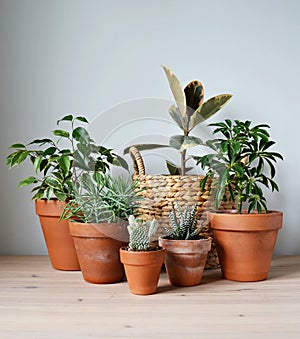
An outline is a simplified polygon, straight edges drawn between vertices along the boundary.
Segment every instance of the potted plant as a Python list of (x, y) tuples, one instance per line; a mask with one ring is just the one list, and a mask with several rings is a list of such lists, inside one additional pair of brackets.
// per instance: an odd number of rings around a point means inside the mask
[(120, 248), (120, 255), (121, 261), (124, 265), (126, 275), (131, 293), (139, 295), (148, 295), (156, 292), (161, 269), (165, 256), (165, 249), (158, 247), (155, 244), (151, 244), (151, 237), (153, 237), (157, 229), (158, 224), (156, 220), (148, 221), (144, 223), (141, 219), (136, 219), (132, 214), (129, 218), (128, 230), (130, 239), (129, 246)]
[(65, 207), (61, 218), (69, 220), (70, 233), (73, 237), (78, 258), (84, 280), (88, 282), (97, 284), (118, 282), (124, 280), (124, 269), (119, 257), (119, 248), (128, 244), (127, 218), (134, 213), (138, 199), (135, 192), (136, 182), (130, 182), (119, 177), (114, 178), (109, 173), (95, 173), (93, 174), (84, 172), (78, 179), (78, 183), (74, 183), (73, 196)]
[(90, 137), (88, 131), (84, 128), (80, 126), (76, 126), (76, 123), (89, 123), (85, 117), (67, 115), (56, 122), (58, 126), (62, 123), (68, 123), (71, 128), (65, 129), (56, 129), (52, 131), (53, 139), (46, 138), (40, 139), (35, 139), (26, 145), (22, 143), (17, 143), (10, 146), (13, 151), (7, 156), (6, 163), (10, 169), (19, 166), (27, 160), (30, 160), (35, 174), (24, 179), (19, 183), (18, 187), (34, 185), (32, 190), (35, 201), (36, 212), (39, 216), (45, 240), (52, 266), (57, 269), (64, 270), (80, 270), (72, 237), (70, 236), (67, 222), (59, 219), (66, 202), (72, 195), (72, 181), (76, 180), (76, 169), (83, 170), (81, 169), (92, 168), (97, 171), (103, 171), (112, 163), (126, 165), (123, 159), (112, 153), (111, 150), (101, 146), (97, 146)]
[[(184, 88), (175, 74), (168, 68), (163, 66), (175, 103), (169, 109), (169, 115), (176, 125), (180, 130), (180, 134), (171, 136), (168, 144), (164, 145), (158, 144), (143, 144), (133, 145), (124, 149), (124, 154), (130, 153), (134, 163), (134, 179), (140, 182), (140, 188), (145, 188), (141, 193), (144, 199), (137, 211), (137, 215), (144, 220), (150, 220), (154, 217), (159, 221), (158, 235), (163, 235), (164, 225), (168, 224), (169, 220), (169, 213), (172, 209), (172, 202), (179, 200), (184, 205), (197, 203), (197, 211), (200, 217), (208, 207), (209, 202), (208, 198), (210, 190), (210, 182), (207, 180), (205, 190), (201, 191), (199, 188), (200, 181), (203, 176), (199, 175), (188, 175), (188, 172), (193, 169), (194, 163), (192, 154), (188, 154), (192, 148), (202, 144), (202, 140), (197, 136), (192, 134), (194, 128), (211, 117), (224, 107), (231, 98), (232, 94), (221, 94), (204, 101), (204, 86), (200, 81), (196, 80), (189, 82)], [(167, 161), (166, 164), (169, 171), (169, 175), (147, 175), (140, 151), (156, 149), (162, 147), (173, 148), (179, 153), (180, 165)], [(214, 251), (209, 256), (208, 267), (214, 267), (218, 266), (218, 260), (214, 245), (213, 246)], [(222, 203), (222, 208), (229, 209), (233, 207), (230, 201)]]
[[(198, 164), (209, 171), (200, 184), (204, 187), (206, 180), (211, 179), (213, 188), (212, 192), (216, 210), (220, 204), (221, 200), (225, 198), (224, 193), (226, 188), (230, 193), (230, 199), (237, 203), (237, 211), (216, 211), (208, 213), (209, 225), (212, 230), (217, 246), (223, 277), (227, 279), (239, 281), (257, 281), (266, 279), (267, 277), (278, 232), (282, 225), (283, 212), (268, 210), (262, 186), (278, 191), (278, 187), (274, 180), (275, 172), (274, 162), (283, 157), (278, 153), (269, 150), (276, 143), (271, 140), (266, 124), (252, 126), (250, 121), (242, 122), (238, 120), (232, 121), (228, 119), (224, 121), (210, 125), (215, 127), (214, 134), (219, 134), (223, 136), (206, 142), (206, 146), (210, 149), (211, 153), (198, 158)], [(244, 204), (248, 205), (247, 209), (243, 209)]]
[(201, 229), (197, 227), (198, 223), (197, 205), (195, 204), (191, 210), (188, 204), (183, 211), (179, 204), (176, 200), (176, 209), (173, 203), (170, 219), (171, 229), (166, 229), (167, 235), (159, 238), (159, 242), (160, 246), (166, 249), (166, 253), (165, 264), (169, 280), (172, 285), (183, 286), (192, 286), (200, 284), (207, 258), (208, 253), (211, 247), (211, 238), (201, 234)]

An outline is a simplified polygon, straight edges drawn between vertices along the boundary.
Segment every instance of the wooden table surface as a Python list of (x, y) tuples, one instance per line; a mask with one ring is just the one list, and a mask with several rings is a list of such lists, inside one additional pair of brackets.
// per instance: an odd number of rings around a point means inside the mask
[(0, 339), (13, 338), (32, 338), (36, 339), (59, 338), (201, 338), (231, 338), (273, 338), (300, 338), (300, 256), (275, 257), (267, 281), (252, 283), (242, 283), (223, 280), (219, 270), (205, 270), (201, 286), (181, 288), (170, 286), (165, 273), (161, 274), (158, 290), (156, 294), (148, 296), (138, 296), (130, 294), (127, 282), (108, 285), (97, 285), (85, 283), (80, 272), (70, 272), (53, 270), (47, 256), (0, 256)]

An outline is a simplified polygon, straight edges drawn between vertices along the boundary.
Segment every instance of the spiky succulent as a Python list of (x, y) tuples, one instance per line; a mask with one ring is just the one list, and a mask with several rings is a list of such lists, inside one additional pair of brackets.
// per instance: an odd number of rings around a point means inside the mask
[(143, 223), (142, 219), (137, 219), (132, 215), (130, 215), (128, 220), (129, 222), (128, 229), (130, 240), (129, 245), (129, 249), (133, 251), (146, 251), (150, 249), (150, 244), (151, 238), (155, 233), (157, 229), (158, 224), (156, 220), (154, 218), (152, 221), (148, 221), (144, 223)]
[[(176, 209), (174, 204), (172, 204), (172, 210), (169, 214), (171, 229), (166, 229), (168, 237), (174, 240), (190, 240), (199, 238), (199, 228), (197, 227), (198, 221), (197, 204), (193, 205), (192, 210), (188, 204), (183, 211), (180, 205), (176, 200)], [(176, 212), (177, 209), (177, 214)]]

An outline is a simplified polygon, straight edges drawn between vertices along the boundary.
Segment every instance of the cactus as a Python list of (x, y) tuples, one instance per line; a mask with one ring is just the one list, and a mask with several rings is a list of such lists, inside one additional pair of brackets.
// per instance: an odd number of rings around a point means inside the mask
[(128, 230), (130, 238), (129, 247), (130, 250), (135, 251), (146, 251), (150, 249), (150, 240), (152, 236), (154, 236), (155, 233), (157, 229), (158, 224), (156, 220), (154, 218), (152, 221), (148, 221), (144, 223), (143, 223), (142, 219), (137, 219), (132, 215), (130, 215), (128, 221), (129, 221)]
[[(172, 206), (172, 210), (169, 214), (171, 229), (166, 228), (167, 236), (174, 240), (187, 240), (198, 239), (200, 230), (197, 226), (198, 221), (197, 204), (193, 205), (191, 210), (188, 204), (184, 210), (181, 209), (180, 204), (176, 200), (176, 209), (173, 203)], [(177, 213), (175, 212), (177, 208)]]

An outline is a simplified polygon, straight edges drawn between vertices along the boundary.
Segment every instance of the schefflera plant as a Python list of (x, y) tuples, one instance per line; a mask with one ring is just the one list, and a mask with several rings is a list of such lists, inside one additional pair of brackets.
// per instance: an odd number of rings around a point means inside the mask
[[(204, 86), (200, 81), (196, 80), (189, 82), (184, 89), (178, 78), (170, 69), (165, 66), (162, 66), (167, 77), (169, 85), (176, 103), (169, 108), (169, 113), (172, 119), (181, 130), (183, 134), (171, 136), (169, 139), (169, 145), (153, 144), (143, 144), (135, 145), (140, 151), (166, 147), (170, 147), (176, 149), (180, 154), (180, 166), (168, 161), (167, 162), (167, 167), (170, 173), (174, 175), (185, 175), (187, 171), (191, 170), (194, 167), (187, 167), (187, 161), (192, 158), (187, 156), (188, 149), (202, 144), (202, 140), (198, 137), (190, 135), (191, 131), (198, 125), (211, 117), (216, 113), (229, 101), (232, 96), (231, 94), (221, 94), (204, 101)], [(130, 146), (124, 150), (124, 154), (128, 153)]]
[(200, 185), (203, 190), (209, 177), (212, 181), (212, 194), (215, 208), (217, 209), (220, 205), (221, 201), (227, 199), (224, 193), (226, 189), (230, 192), (230, 199), (237, 204), (237, 209), (238, 213), (242, 213), (244, 203), (248, 203), (248, 214), (256, 210), (259, 214), (263, 211), (267, 212), (267, 207), (266, 200), (262, 187), (264, 186), (273, 190), (280, 191), (274, 179), (276, 171), (274, 164), (279, 159), (283, 160), (282, 155), (269, 149), (276, 143), (270, 139), (270, 135), (267, 129), (270, 128), (267, 124), (260, 124), (255, 126), (251, 126), (251, 121), (243, 121), (227, 119), (223, 122), (214, 123), (209, 125), (215, 127), (214, 134), (223, 136), (206, 142), (208, 149), (213, 152), (197, 158), (197, 162), (202, 168), (207, 170), (207, 174), (201, 181)]
[(131, 214), (128, 219), (129, 224), (128, 229), (130, 241), (128, 247), (130, 251), (147, 251), (151, 249), (151, 239), (155, 234), (158, 226), (158, 222), (154, 219), (151, 221), (142, 222), (144, 220), (136, 218)]

